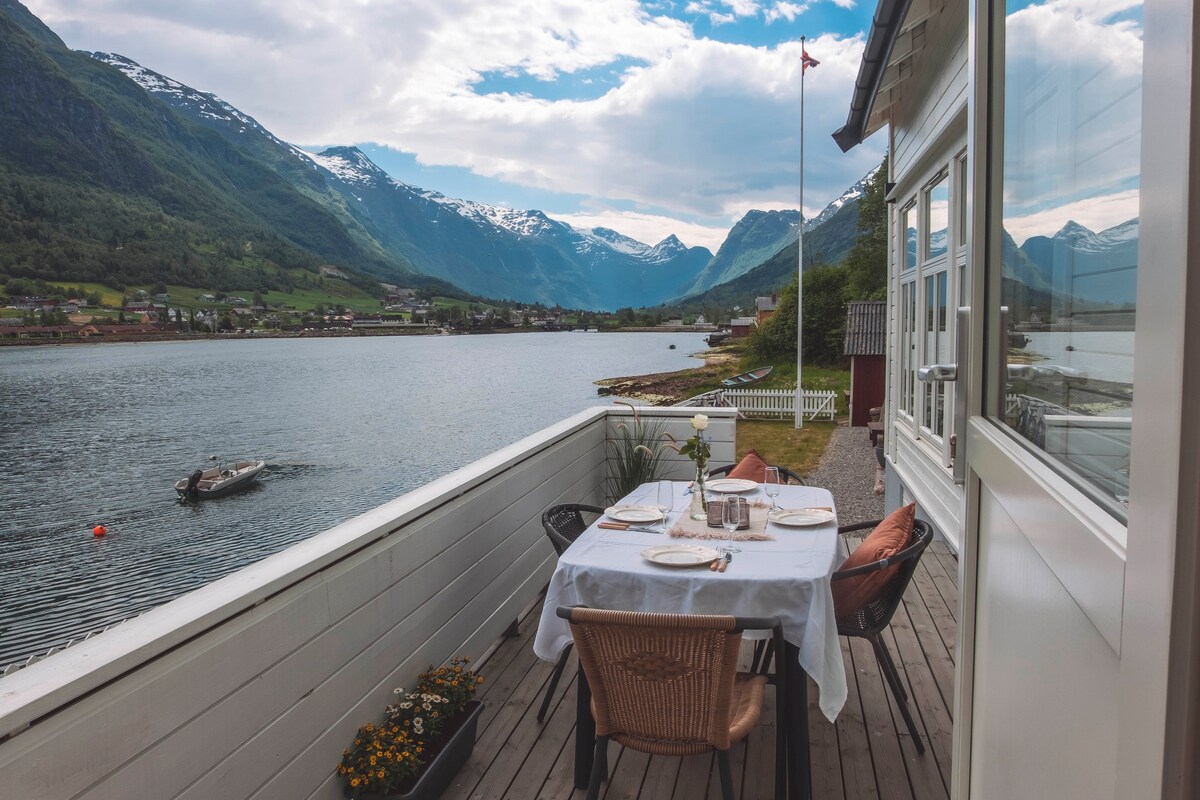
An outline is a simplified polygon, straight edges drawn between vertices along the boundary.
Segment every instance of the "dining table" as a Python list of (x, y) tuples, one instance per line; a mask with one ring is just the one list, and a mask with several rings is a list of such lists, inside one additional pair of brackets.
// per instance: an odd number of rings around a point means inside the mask
[[(750, 528), (736, 531), (731, 542), (725, 530), (688, 518), (693, 486), (689, 482), (672, 481), (671, 504), (664, 517), (618, 529), (625, 507), (652, 508), (658, 503), (657, 483), (643, 484), (609, 508), (561, 556), (548, 586), (533, 649), (538, 658), (555, 662), (572, 640), (569, 623), (556, 614), (557, 607), (578, 605), (617, 610), (780, 618), (786, 650), (777, 660), (776, 671), (783, 670), (786, 684), (787, 797), (807, 799), (810, 794), (807, 677), (817, 686), (819, 707), (827, 720), (834, 721), (846, 701), (847, 686), (830, 585), (831, 576), (848, 555), (837, 529), (836, 510), (828, 489), (794, 485), (779, 486), (777, 508), (804, 511), (791, 516), (767, 513), (771, 505), (762, 485), (750, 482), (717, 484), (738, 487), (724, 494), (709, 492), (709, 499), (746, 498), (750, 513)], [(575, 786), (586, 788), (591, 769), (595, 737), (587, 680), (580, 670), (577, 691)], [(686, 568), (653, 561), (654, 548), (667, 544), (696, 545), (720, 549), (730, 544), (737, 550), (719, 572), (704, 563)], [(768, 638), (771, 632), (745, 632), (746, 638)], [(795, 524), (814, 515), (823, 519)]]

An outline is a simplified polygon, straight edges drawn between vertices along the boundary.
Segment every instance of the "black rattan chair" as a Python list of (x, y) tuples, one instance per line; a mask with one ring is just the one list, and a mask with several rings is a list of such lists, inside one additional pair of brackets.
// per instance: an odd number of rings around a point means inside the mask
[[(919, 753), (924, 753), (924, 748), (908, 706), (908, 697), (895, 664), (882, 637), (901, 601), (922, 554), (932, 540), (932, 530), (928, 523), (914, 519), (913, 530), (905, 548), (891, 557), (854, 568), (834, 573), (830, 580), (836, 581), (893, 567), (897, 567), (885, 585), (880, 588), (869, 601), (855, 609), (844, 611), (835, 607), (839, 635), (864, 638), (871, 642), (881, 669), (891, 688), (910, 734)], [(839, 534), (873, 529), (880, 520), (839, 527)]]
[[(605, 510), (600, 507), (582, 504), (563, 504), (554, 506), (545, 511), (542, 516), (543, 527), (557, 554), (561, 556), (566, 550), (587, 528), (588, 524), (583, 517), (584, 513), (600, 515)], [(556, 664), (536, 718), (539, 723), (543, 722), (553, 696), (572, 651), (572, 645), (568, 644)]]
[[(892, 691), (918, 752), (923, 754), (925, 749), (907, 703), (908, 697), (895, 664), (882, 637), (901, 601), (922, 554), (934, 537), (929, 523), (914, 519), (913, 529), (904, 549), (890, 557), (850, 569), (836, 572), (831, 576), (832, 582), (897, 566), (886, 583), (876, 591), (871, 599), (854, 610), (842, 610), (834, 607), (839, 636), (864, 638), (871, 642), (879, 665)], [(873, 529), (883, 520), (874, 520), (838, 528), (839, 535)], [(768, 644), (763, 655), (763, 671), (768, 667), (774, 649)], [(756, 650), (751, 670), (757, 670), (761, 650)]]
[[(807, 485), (805, 480), (797, 473), (785, 467), (776, 465), (767, 465), (773, 466), (778, 470), (782, 480), (786, 483), (792, 483), (796, 485)], [(736, 467), (736, 464), (730, 464), (713, 469), (709, 471), (709, 477), (717, 477), (726, 475)]]

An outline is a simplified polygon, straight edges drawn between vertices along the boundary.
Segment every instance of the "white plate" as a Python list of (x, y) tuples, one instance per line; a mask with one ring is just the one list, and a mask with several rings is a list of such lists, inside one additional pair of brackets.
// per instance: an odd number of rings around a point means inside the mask
[(807, 526), (825, 524), (835, 520), (836, 516), (833, 512), (822, 509), (812, 508), (799, 508), (797, 509), (780, 509), (768, 512), (768, 519), (772, 522), (786, 526)]
[(707, 481), (706, 486), (709, 491), (724, 493), (738, 493), (750, 491), (757, 489), (759, 484), (753, 481), (742, 479), (734, 479), (724, 478)]
[(676, 544), (667, 544), (647, 548), (641, 551), (641, 555), (648, 560), (657, 564), (676, 567), (687, 567), (704, 565), (710, 563), (719, 557), (718, 551), (712, 548), (698, 545)]
[(645, 523), (658, 521), (663, 519), (663, 513), (658, 509), (645, 506), (627, 505), (618, 505), (606, 509), (604, 514), (615, 520), (628, 523)]

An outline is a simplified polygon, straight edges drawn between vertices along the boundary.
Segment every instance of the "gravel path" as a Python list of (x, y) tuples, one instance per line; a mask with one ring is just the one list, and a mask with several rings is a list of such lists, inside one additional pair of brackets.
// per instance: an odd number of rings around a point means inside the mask
[(874, 495), (876, 457), (865, 428), (838, 427), (834, 432), (816, 470), (807, 476), (807, 484), (827, 488), (832, 492), (840, 526), (881, 518), (885, 515), (883, 497)]

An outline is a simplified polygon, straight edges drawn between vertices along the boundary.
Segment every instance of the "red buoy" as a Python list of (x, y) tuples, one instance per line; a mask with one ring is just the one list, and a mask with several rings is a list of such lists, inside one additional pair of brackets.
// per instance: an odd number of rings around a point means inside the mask
[(101, 537), (105, 536), (107, 532), (107, 528), (103, 524), (99, 524), (93, 528), (93, 533), (95, 537)]

